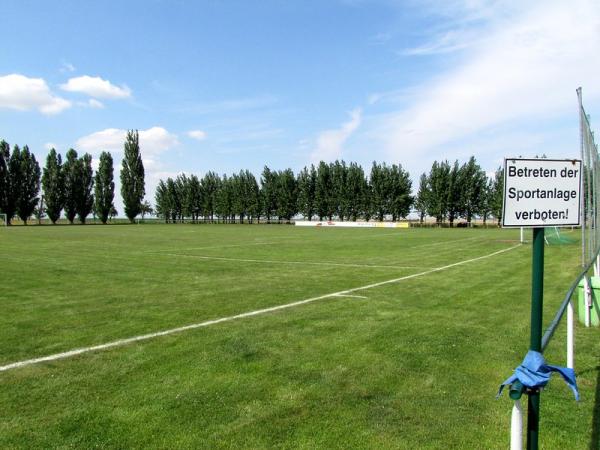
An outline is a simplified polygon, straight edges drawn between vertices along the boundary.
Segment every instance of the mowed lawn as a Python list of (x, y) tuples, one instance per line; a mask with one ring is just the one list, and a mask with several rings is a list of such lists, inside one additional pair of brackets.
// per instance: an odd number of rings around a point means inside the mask
[[(496, 401), (497, 387), (523, 359), (529, 343), (531, 245), (518, 246), (518, 230), (446, 229), (325, 229), (270, 225), (116, 225), (112, 226), (37, 226), (0, 228), (0, 241), (3, 263), (0, 273), (0, 366), (39, 357), (325, 296), (312, 302), (55, 361), (40, 363), (0, 372), (0, 448), (432, 448), (499, 449), (508, 447), (511, 402), (506, 395)], [(576, 366), (582, 399), (578, 404), (559, 378), (553, 379), (541, 398), (541, 448), (597, 449), (600, 436), (600, 395), (597, 391), (600, 366), (599, 330), (577, 326)], [(571, 282), (580, 269), (580, 248), (576, 245), (546, 246), (545, 322), (549, 323)], [(565, 362), (564, 323), (545, 354), (549, 362), (563, 366)]]

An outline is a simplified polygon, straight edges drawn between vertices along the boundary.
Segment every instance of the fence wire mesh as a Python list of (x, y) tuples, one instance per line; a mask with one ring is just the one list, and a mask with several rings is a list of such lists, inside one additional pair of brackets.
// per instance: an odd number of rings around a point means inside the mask
[(600, 240), (598, 226), (600, 219), (598, 205), (598, 196), (600, 191), (598, 171), (600, 168), (598, 153), (598, 148), (594, 138), (594, 133), (591, 128), (589, 115), (585, 111), (583, 105), (581, 88), (577, 88), (577, 93), (579, 102), (581, 157), (583, 164), (583, 192), (581, 208), (582, 212), (582, 267), (591, 261), (597, 253)]

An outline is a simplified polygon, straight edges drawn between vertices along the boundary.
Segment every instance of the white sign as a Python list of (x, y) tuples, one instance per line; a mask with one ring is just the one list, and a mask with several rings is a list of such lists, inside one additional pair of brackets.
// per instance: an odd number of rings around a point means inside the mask
[(581, 160), (563, 160), (506, 158), (504, 169), (504, 180), (503, 227), (535, 227), (558, 226), (576, 226), (580, 224), (581, 188)]

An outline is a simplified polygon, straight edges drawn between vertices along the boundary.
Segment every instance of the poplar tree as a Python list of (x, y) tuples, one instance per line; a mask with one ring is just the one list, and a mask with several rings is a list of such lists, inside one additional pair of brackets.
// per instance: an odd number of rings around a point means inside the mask
[(262, 173), (261, 180), (261, 195), (263, 203), (263, 213), (267, 219), (267, 223), (269, 223), (271, 218), (275, 213), (277, 208), (276, 181), (276, 174), (270, 170), (268, 166), (265, 166)]
[(166, 183), (161, 179), (158, 184), (156, 189), (155, 196), (155, 210), (157, 215), (164, 218), (165, 223), (169, 223), (171, 214), (170, 204), (169, 203), (168, 188)]
[(500, 226), (502, 215), (503, 194), (504, 186), (504, 171), (503, 167), (499, 167), (495, 172), (490, 193), (489, 207), (492, 214), (497, 220), (498, 227)]
[(247, 212), (249, 216), (250, 224), (255, 218), (260, 222), (261, 205), (261, 201), (260, 192), (257, 181), (255, 177), (249, 170), (245, 170), (243, 174), (244, 184), (245, 188), (244, 193), (248, 200), (248, 207)]
[(108, 152), (102, 152), (100, 156), (98, 169), (95, 176), (94, 191), (94, 211), (104, 225), (106, 224), (110, 215), (111, 208), (113, 207), (114, 193), (114, 173), (113, 160), (111, 154)]
[(92, 164), (92, 158), (90, 154), (86, 153), (78, 162), (78, 166), (80, 183), (78, 191), (76, 208), (79, 219), (82, 224), (85, 224), (86, 218), (92, 211), (94, 203), (93, 192), (94, 178)]
[(120, 175), (121, 179), (121, 192), (124, 204), (125, 213), (132, 224), (136, 216), (140, 213), (143, 198), (145, 194), (144, 175), (144, 169), (139, 146), (139, 134), (137, 130), (131, 130), (127, 132), (126, 140), (124, 144), (124, 154), (122, 162), (122, 167)]
[(278, 173), (277, 180), (277, 213), (280, 219), (284, 219), (289, 222), (293, 216), (297, 213), (297, 192), (296, 179), (292, 170), (289, 168)]
[(379, 221), (383, 221), (384, 215), (390, 212), (389, 203), (389, 189), (391, 180), (388, 173), (387, 167), (385, 164), (381, 165), (373, 161), (370, 177), (371, 195), (371, 199), (373, 210), (376, 214)]
[(57, 153), (53, 147), (46, 158), (46, 165), (43, 172), (42, 180), (42, 184), (45, 207), (46, 214), (54, 225), (59, 218), (64, 205), (64, 183), (62, 161), (61, 155)]
[(342, 221), (349, 215), (348, 212), (350, 208), (349, 202), (351, 201), (346, 190), (347, 168), (345, 161), (336, 160), (334, 163), (330, 164), (330, 169), (332, 181), (332, 198), (331, 198), (334, 210), (340, 221)]
[(213, 221), (216, 207), (216, 197), (221, 182), (219, 175), (209, 170), (201, 180), (201, 188), (202, 194), (201, 207), (204, 217)]
[(415, 199), (415, 207), (419, 215), (419, 220), (421, 224), (422, 224), (427, 213), (430, 192), (429, 189), (429, 181), (426, 173), (422, 173), (420, 177), (419, 189), (417, 195)]
[(429, 176), (429, 188), (428, 211), (429, 215), (436, 218), (436, 222), (439, 226), (445, 219), (448, 211), (448, 198), (450, 166), (447, 161), (440, 163), (435, 161), (432, 166)]
[(332, 190), (333, 190), (330, 166), (323, 161), (320, 161), (317, 169), (317, 173), (315, 189), (315, 206), (319, 221), (326, 217), (331, 221), (334, 210), (332, 199)]
[(310, 170), (306, 167), (299, 173), (297, 178), (298, 196), (298, 209), (307, 220), (310, 221), (315, 213), (315, 196), (316, 170), (312, 164)]
[(0, 143), (0, 212), (6, 213), (7, 220), (7, 224), (10, 224), (10, 220), (14, 215), (14, 201), (13, 190), (11, 184), (10, 172), (9, 168), (10, 162), (10, 147), (8, 143), (3, 140)]
[(455, 219), (459, 217), (463, 200), (463, 186), (460, 168), (457, 159), (448, 174), (448, 179), (446, 195), (446, 203), (449, 223), (451, 228), (453, 227)]
[(359, 215), (364, 212), (366, 204), (368, 200), (367, 193), (367, 184), (362, 167), (355, 163), (350, 163), (347, 169), (346, 183), (344, 188), (346, 198), (348, 199), (348, 203), (346, 212), (349, 220), (356, 221)]
[(392, 219), (394, 222), (398, 218), (404, 218), (410, 213), (410, 209), (413, 203), (413, 197), (411, 196), (412, 182), (409, 173), (403, 169), (401, 165), (394, 165), (387, 169), (387, 176), (389, 179), (389, 198), (390, 212), (392, 215)]
[(487, 189), (487, 177), (485, 173), (476, 162), (472, 155), (468, 162), (463, 165), (461, 169), (462, 200), (461, 211), (466, 220), (470, 225), (474, 215), (483, 213)]
[(77, 213), (77, 205), (81, 183), (81, 172), (78, 165), (80, 165), (77, 152), (71, 148), (66, 152), (66, 159), (63, 168), (64, 192), (64, 209), (66, 217), (71, 225), (72, 224)]
[(27, 144), (21, 152), (13, 151), (13, 158), (16, 154), (16, 169), (19, 173), (18, 182), (14, 184), (18, 192), (16, 206), (17, 213), (26, 226), (27, 219), (31, 216), (39, 201), (38, 195), (40, 188), (40, 168), (35, 157), (29, 150)]

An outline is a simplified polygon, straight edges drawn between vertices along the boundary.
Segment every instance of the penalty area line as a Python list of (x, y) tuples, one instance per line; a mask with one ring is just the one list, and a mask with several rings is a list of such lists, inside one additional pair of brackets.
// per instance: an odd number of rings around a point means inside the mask
[(509, 251), (521, 246), (521, 244), (516, 245), (492, 253), (413, 274), (349, 289), (276, 306), (260, 309), (239, 314), (156, 332), (118, 340), (103, 344), (75, 349), (65, 352), (11, 363), (0, 367), (0, 372), (6, 371), (44, 362), (49, 362), (72, 357), (86, 353), (104, 350), (164, 336), (245, 318), (261, 315), (302, 305), (329, 298), (349, 297), (353, 293), (423, 276), (455, 267), (495, 256)]

